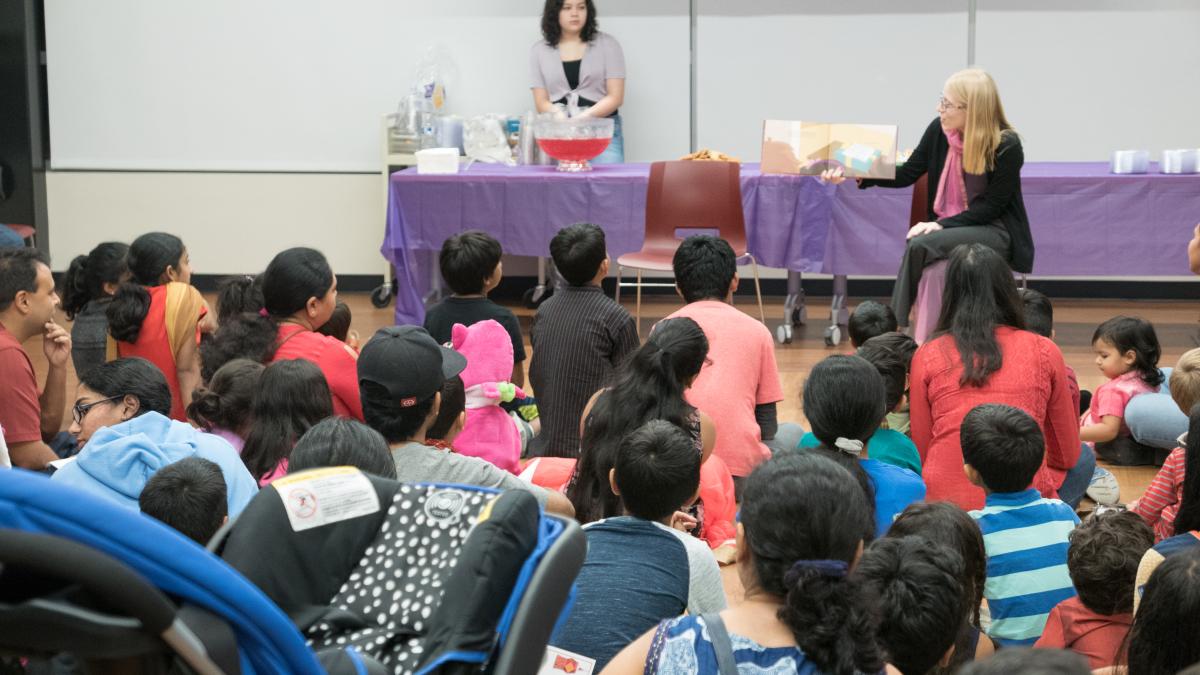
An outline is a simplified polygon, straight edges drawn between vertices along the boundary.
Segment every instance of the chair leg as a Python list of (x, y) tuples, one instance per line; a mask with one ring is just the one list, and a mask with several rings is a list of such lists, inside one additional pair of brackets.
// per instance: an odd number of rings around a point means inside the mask
[(618, 305), (620, 304), (621, 290), (622, 266), (618, 264), (617, 269), (616, 283), (614, 300)]
[(638, 337), (640, 338), (640, 313), (642, 301), (642, 271), (639, 267), (637, 271), (636, 290), (636, 301), (635, 324)]
[(752, 255), (751, 258), (755, 281), (755, 286), (756, 294), (760, 316), (760, 320), (765, 326), (765, 315), (761, 292), (759, 273), (756, 260)]

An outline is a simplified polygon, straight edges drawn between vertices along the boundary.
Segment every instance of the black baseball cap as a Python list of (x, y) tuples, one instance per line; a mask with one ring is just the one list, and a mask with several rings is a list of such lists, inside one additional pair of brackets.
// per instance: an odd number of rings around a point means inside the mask
[(357, 363), (358, 383), (371, 382), (385, 388), (402, 407), (409, 407), (425, 400), (440, 390), (445, 380), (462, 372), (467, 364), (466, 358), (452, 348), (440, 346), (423, 327), (406, 325), (384, 327), (377, 331), (362, 349)]

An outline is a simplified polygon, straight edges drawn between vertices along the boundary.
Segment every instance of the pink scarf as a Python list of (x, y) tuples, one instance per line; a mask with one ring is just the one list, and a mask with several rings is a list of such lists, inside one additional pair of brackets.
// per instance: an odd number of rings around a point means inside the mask
[(949, 143), (949, 149), (938, 184), (934, 205), (934, 212), (940, 218), (946, 218), (954, 216), (966, 210), (967, 206), (967, 198), (962, 164), (963, 158), (963, 139), (961, 130), (953, 130), (943, 129)]

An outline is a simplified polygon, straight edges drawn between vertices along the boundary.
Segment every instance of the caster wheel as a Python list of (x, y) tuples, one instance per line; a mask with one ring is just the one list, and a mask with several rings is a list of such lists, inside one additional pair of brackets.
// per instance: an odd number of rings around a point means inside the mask
[(530, 288), (522, 294), (522, 302), (527, 309), (534, 309), (537, 307), (537, 303), (533, 300), (533, 296), (536, 289), (534, 288)]
[(775, 332), (776, 339), (779, 344), (791, 344), (793, 339), (793, 329), (791, 325), (785, 323), (778, 326)]
[(393, 296), (391, 285), (385, 283), (372, 291), (370, 295), (370, 301), (375, 308), (384, 308), (389, 304)]
[(791, 320), (793, 326), (802, 326), (807, 324), (807, 310), (805, 306), (797, 309), (793, 310)]
[(827, 328), (824, 335), (824, 339), (826, 346), (831, 347), (838, 345), (841, 340), (841, 330), (839, 326), (834, 325)]

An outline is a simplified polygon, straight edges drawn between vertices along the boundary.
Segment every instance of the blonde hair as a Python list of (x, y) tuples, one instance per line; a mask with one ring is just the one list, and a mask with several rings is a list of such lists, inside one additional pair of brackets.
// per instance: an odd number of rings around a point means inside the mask
[(1169, 389), (1173, 400), (1185, 414), (1189, 414), (1194, 405), (1200, 402), (1200, 348), (1194, 348), (1184, 353), (1176, 364), (1169, 379)]
[(963, 131), (963, 169), (970, 174), (983, 174), (994, 167), (996, 151), (1005, 132), (1015, 133), (1005, 115), (995, 82), (986, 71), (975, 67), (955, 72), (946, 82), (945, 89), (966, 106), (966, 122)]

